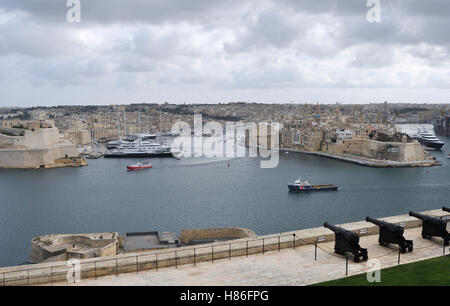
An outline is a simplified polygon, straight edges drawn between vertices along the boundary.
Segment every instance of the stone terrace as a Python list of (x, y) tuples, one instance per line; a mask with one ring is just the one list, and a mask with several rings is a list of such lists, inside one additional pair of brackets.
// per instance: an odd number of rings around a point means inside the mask
[[(197, 264), (197, 266), (187, 265), (162, 269), (158, 271), (145, 271), (138, 274), (122, 274), (117, 277), (113, 276), (84, 280), (77, 284), (59, 283), (59, 285), (87, 285), (91, 286), (100, 285), (151, 285), (210, 286), (218, 285), (233, 286), (295, 285), (305, 285), (346, 277), (346, 261), (344, 257), (338, 256), (333, 253), (334, 242), (327, 242), (319, 245), (316, 262), (314, 258), (314, 246), (300, 246), (295, 249), (286, 249), (279, 251), (273, 251), (262, 254), (258, 254), (247, 257), (238, 257)], [(401, 264), (442, 256), (443, 252), (443, 244), (441, 239), (425, 240), (421, 238), (421, 228), (413, 228), (405, 230), (405, 238), (414, 240), (414, 249), (412, 253), (401, 254)], [(398, 250), (397, 246), (383, 247), (378, 244), (378, 235), (371, 235), (361, 238), (360, 245), (369, 249), (369, 259), (377, 258), (380, 262), (382, 268), (398, 265)], [(366, 262), (355, 263), (349, 259), (349, 275), (364, 273), (369, 269)], [(448, 255), (448, 246), (446, 251)]]

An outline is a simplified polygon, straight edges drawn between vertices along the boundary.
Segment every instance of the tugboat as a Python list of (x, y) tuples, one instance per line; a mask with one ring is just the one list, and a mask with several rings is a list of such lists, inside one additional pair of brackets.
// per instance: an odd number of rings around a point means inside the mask
[(152, 168), (152, 165), (148, 162), (142, 163), (138, 162), (135, 164), (127, 166), (127, 170), (130, 171), (135, 171), (139, 170), (148, 169)]
[(289, 192), (301, 192), (322, 191), (334, 191), (338, 190), (338, 187), (334, 185), (311, 185), (308, 181), (304, 181), (303, 182), (301, 178), (298, 178), (298, 179), (293, 182), (295, 183), (288, 184)]

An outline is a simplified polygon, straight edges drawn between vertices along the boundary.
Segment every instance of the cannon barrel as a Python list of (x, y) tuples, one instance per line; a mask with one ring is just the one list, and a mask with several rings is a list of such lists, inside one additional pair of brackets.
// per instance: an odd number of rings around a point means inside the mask
[(404, 231), (403, 227), (399, 226), (399, 225), (376, 219), (372, 218), (368, 216), (366, 219), (367, 222), (370, 222), (380, 227), (382, 227), (386, 229), (391, 232), (400, 233), (402, 234)]
[(410, 210), (409, 215), (419, 219), (423, 221), (429, 220), (430, 218), (429, 216), (418, 213), (411, 211)]
[(378, 226), (381, 226), (386, 225), (386, 222), (372, 218), (368, 216), (367, 218), (366, 216), (366, 221), (374, 224)]
[(442, 209), (443, 211), (450, 212), (450, 208), (446, 207), (443, 207)]
[(345, 231), (345, 230), (336, 226), (332, 225), (327, 222), (325, 222), (324, 224), (324, 228), (325, 227), (331, 230), (335, 233), (341, 233)]

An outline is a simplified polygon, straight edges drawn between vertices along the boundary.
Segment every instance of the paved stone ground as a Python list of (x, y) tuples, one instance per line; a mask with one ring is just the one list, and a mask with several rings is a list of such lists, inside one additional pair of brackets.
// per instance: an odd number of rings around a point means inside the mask
[[(157, 271), (147, 271), (136, 274), (131, 273), (114, 276), (109, 276), (97, 279), (82, 280), (79, 284), (60, 284), (64, 285), (87, 285), (91, 286), (100, 285), (146, 285), (213, 286), (217, 285), (232, 286), (296, 285), (306, 285), (345, 277), (346, 269), (346, 259), (333, 253), (334, 242), (318, 244), (322, 248), (330, 253), (318, 249), (318, 260), (314, 261), (314, 246), (305, 246), (297, 247), (296, 250), (288, 249), (243, 257), (235, 257), (230, 260), (226, 259), (200, 263), (196, 266), (190, 265), (179, 266), (178, 269), (172, 268), (161, 269)], [(419, 228), (405, 229), (405, 238), (414, 240), (414, 249), (412, 253), (401, 254), (401, 263), (407, 263), (440, 256), (443, 252), (443, 244), (441, 238), (436, 238), (432, 241), (422, 239)], [(380, 246), (378, 242), (378, 234), (361, 238), (360, 245), (368, 249), (369, 259), (377, 258), (380, 262), (382, 269), (397, 265), (398, 259), (398, 249), (395, 245), (389, 248)], [(349, 259), (349, 275), (359, 274), (369, 270), (367, 263), (355, 263)], [(447, 255), (450, 249), (446, 247)]]

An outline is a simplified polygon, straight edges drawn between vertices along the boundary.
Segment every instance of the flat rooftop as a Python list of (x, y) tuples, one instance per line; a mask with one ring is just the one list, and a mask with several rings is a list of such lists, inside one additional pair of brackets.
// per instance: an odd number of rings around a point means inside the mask
[(148, 232), (126, 233), (124, 236), (124, 247), (125, 251), (152, 249), (166, 248), (171, 247), (176, 247), (179, 242), (177, 237), (175, 233), (167, 232), (160, 232), (154, 231), (152, 232)]

